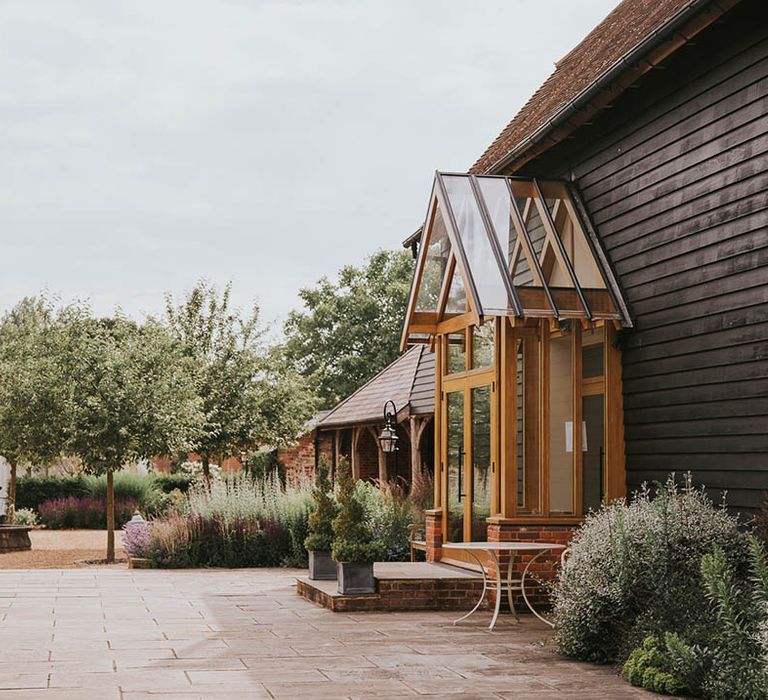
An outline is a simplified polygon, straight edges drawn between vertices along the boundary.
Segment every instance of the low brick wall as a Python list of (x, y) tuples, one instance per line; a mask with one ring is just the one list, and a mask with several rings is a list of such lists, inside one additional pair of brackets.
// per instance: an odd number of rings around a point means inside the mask
[(373, 611), (430, 611), (445, 610), (468, 611), (477, 601), (482, 591), (482, 579), (391, 579), (377, 580), (377, 594), (368, 596), (345, 596), (329, 593), (314, 582), (306, 578), (297, 578), (297, 594), (319, 605), (336, 612)]

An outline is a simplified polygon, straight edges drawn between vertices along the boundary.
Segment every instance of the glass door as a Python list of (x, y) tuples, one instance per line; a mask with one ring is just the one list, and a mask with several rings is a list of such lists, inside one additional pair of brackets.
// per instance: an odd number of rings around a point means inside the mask
[(445, 481), (447, 492), (444, 502), (447, 506), (447, 512), (445, 533), (447, 541), (464, 541), (464, 527), (466, 498), (465, 457), (464, 422), (464, 390), (447, 392), (444, 406), (446, 433), (446, 477)]
[(446, 392), (442, 404), (444, 432), (443, 440), (445, 472), (443, 501), (446, 505), (445, 526), (445, 540), (454, 542), (473, 541), (483, 541), (487, 539), (487, 519), (491, 514), (493, 476), (495, 472), (493, 449), (494, 432), (492, 426), (494, 416), (493, 403), (495, 396), (492, 383), (473, 386), (471, 381), (454, 382)]

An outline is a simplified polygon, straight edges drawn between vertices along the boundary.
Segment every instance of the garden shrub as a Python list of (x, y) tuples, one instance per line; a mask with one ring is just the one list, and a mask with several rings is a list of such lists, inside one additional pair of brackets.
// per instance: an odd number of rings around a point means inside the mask
[[(116, 471), (113, 477), (115, 499), (130, 499), (138, 503), (143, 511), (150, 513), (156, 513), (161, 511), (165, 505), (166, 501), (162, 490), (158, 488), (156, 481), (153, 476), (122, 471)], [(106, 476), (85, 475), (83, 479), (90, 495), (99, 498), (106, 498)]]
[(367, 521), (364, 507), (358, 495), (355, 481), (352, 477), (348, 460), (341, 458), (338, 465), (338, 488), (337, 497), (339, 505), (339, 512), (333, 523), (334, 539), (332, 550), (333, 559), (339, 562), (366, 564), (380, 559), (383, 549), (382, 544), (375, 538), (371, 527)]
[(401, 487), (394, 483), (373, 483), (369, 481), (358, 481), (355, 486), (355, 496), (363, 506), (366, 521), (369, 525), (375, 540), (380, 544), (379, 561), (405, 561), (410, 559), (410, 549), (408, 525), (414, 522), (413, 505)]
[(16, 488), (16, 498), (15, 503), (16, 509), (32, 509), (37, 510), (43, 502), (59, 498), (65, 498), (71, 496), (77, 497), (89, 495), (89, 491), (84, 479), (83, 475), (67, 476), (39, 476), (35, 475), (29, 476), (18, 476)]
[[(70, 496), (69, 497), (52, 499), (41, 504), (38, 510), (40, 521), (50, 529), (106, 529), (106, 499), (92, 496), (84, 496), (80, 497)], [(115, 521), (116, 527), (120, 527), (130, 519), (139, 506), (139, 502), (131, 498), (115, 498)]]
[[(106, 476), (96, 477), (85, 473), (72, 476), (22, 476), (17, 480), (16, 508), (29, 508), (37, 510), (42, 502), (69, 497), (93, 496), (99, 498), (106, 498)], [(143, 511), (154, 514), (161, 512), (168, 502), (164, 494), (176, 488), (187, 490), (192, 478), (185, 475), (145, 475), (122, 471), (114, 473), (114, 485), (115, 499), (128, 498), (136, 500)]]
[(161, 473), (157, 472), (152, 475), (155, 487), (167, 494), (177, 490), (185, 494), (188, 491), (193, 481), (192, 475), (181, 473)]
[[(302, 568), (308, 563), (304, 542), (307, 535), (307, 524), (312, 508), (312, 495), (309, 482), (284, 486), (276, 473), (257, 481), (247, 474), (241, 473), (211, 480), (210, 484), (199, 481), (190, 487), (183, 511), (153, 522), (146, 556), (157, 566), (292, 566)], [(242, 552), (242, 561), (237, 560), (236, 552)], [(251, 534), (255, 540), (249, 544), (246, 540)]]
[(630, 504), (620, 501), (589, 515), (572, 541), (570, 554), (554, 587), (554, 614), (558, 626), (557, 641), (560, 650), (568, 656), (599, 663), (622, 662), (650, 635), (660, 639), (667, 632), (676, 633), (690, 645), (704, 646), (711, 636), (712, 614), (706, 598), (706, 585), (701, 570), (702, 557), (719, 545), (737, 580), (744, 580), (748, 574), (749, 547), (746, 535), (740, 531), (738, 521), (723, 508), (715, 507), (703, 491), (692, 487), (690, 477), (678, 488), (672, 475), (665, 485), (659, 485), (654, 494), (645, 487)]
[(279, 566), (287, 545), (285, 532), (280, 525), (272, 521), (258, 522), (244, 517), (226, 521), (222, 516), (206, 516), (190, 514), (186, 516), (174, 516), (153, 523), (149, 540), (143, 553), (153, 565), (166, 568), (207, 567), (224, 567), (231, 568)]
[(14, 524), (24, 526), (33, 526), (37, 525), (39, 520), (37, 513), (33, 510), (28, 508), (21, 508), (23, 509), (14, 510)]
[(332, 485), (328, 477), (329, 465), (325, 459), (321, 459), (317, 468), (313, 493), (314, 509), (308, 521), (308, 535), (304, 542), (305, 548), (310, 551), (330, 552), (333, 541), (333, 521), (337, 514), (338, 509), (332, 495)]
[(663, 643), (656, 637), (652, 635), (647, 637), (641, 646), (633, 651), (623, 666), (622, 675), (633, 685), (645, 688), (654, 692), (672, 695), (678, 695), (687, 692), (687, 690), (675, 673), (668, 651)]

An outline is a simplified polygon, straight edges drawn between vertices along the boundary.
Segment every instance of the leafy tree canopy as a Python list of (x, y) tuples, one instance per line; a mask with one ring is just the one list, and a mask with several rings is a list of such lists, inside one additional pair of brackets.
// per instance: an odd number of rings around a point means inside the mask
[(324, 407), (331, 407), (350, 394), (397, 358), (404, 314), (412, 277), (413, 263), (409, 252), (380, 250), (370, 257), (363, 267), (346, 266), (341, 269), (336, 282), (322, 277), (314, 287), (302, 289), (299, 294), (304, 306), (304, 310), (292, 312), (285, 325), (287, 355), (312, 383)]
[(211, 457), (238, 455), (260, 445), (268, 444), (276, 447), (293, 440), (314, 408), (313, 397), (304, 380), (277, 350), (268, 347), (264, 341), (257, 305), (245, 314), (231, 307), (231, 288), (228, 284), (221, 293), (213, 284), (202, 281), (177, 305), (170, 296), (166, 297), (166, 316), (169, 327), (186, 355), (194, 362), (199, 396), (204, 417), (203, 425), (195, 440), (192, 451), (200, 454), (205, 470)]

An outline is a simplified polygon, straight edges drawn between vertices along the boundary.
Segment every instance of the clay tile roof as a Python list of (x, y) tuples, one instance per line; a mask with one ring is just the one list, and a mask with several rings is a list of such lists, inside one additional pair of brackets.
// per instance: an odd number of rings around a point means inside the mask
[(428, 375), (431, 366), (432, 378), (431, 391), (434, 395), (434, 356), (424, 345), (417, 345), (411, 348), (354, 393), (336, 406), (317, 424), (319, 428), (337, 427), (365, 423), (383, 423), (383, 410), (385, 402), (389, 400), (394, 402), (399, 414), (404, 410), (410, 415), (433, 412), (434, 396), (431, 406), (426, 406), (422, 394), (424, 374)]
[(624, 0), (572, 50), (556, 64), (555, 70), (523, 107), (473, 166), (471, 171), (477, 173), (487, 172), (498, 161), (536, 131), (547, 124), (559, 111), (571, 103), (586, 89), (610, 69), (617, 65), (624, 56), (666, 24), (681, 11), (696, 3), (692, 0)]

